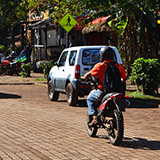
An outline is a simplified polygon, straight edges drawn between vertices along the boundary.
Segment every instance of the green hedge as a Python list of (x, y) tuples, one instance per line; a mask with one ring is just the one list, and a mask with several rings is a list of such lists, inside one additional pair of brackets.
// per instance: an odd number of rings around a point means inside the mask
[(47, 61), (43, 60), (45, 61), (40, 62), (40, 66), (39, 67), (43, 69), (43, 73), (45, 78), (47, 78), (49, 74), (50, 69), (54, 66), (53, 61)]
[(31, 72), (32, 68), (30, 63), (26, 63), (28, 64), (22, 64), (21, 68), (22, 70), (21, 74), (23, 78), (24, 77), (30, 77)]
[(130, 80), (136, 83), (139, 89), (141, 88), (143, 89), (143, 93), (146, 94), (153, 95), (158, 94), (158, 86), (160, 83), (160, 64), (157, 59), (150, 59), (138, 58), (132, 65), (133, 69), (132, 67), (131, 77)]

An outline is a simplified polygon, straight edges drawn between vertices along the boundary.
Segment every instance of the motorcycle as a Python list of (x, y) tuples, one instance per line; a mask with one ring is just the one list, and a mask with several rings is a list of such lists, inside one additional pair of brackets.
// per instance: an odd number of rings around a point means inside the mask
[(10, 75), (17, 74), (18, 75), (21, 71), (21, 64), (23, 63), (19, 62), (15, 62), (15, 61), (10, 62), (7, 57), (7, 60), (2, 53), (0, 56), (0, 73), (3, 75)]
[[(98, 116), (97, 114), (98, 120), (97, 118), (98, 123), (91, 126), (90, 125), (93, 119), (93, 117), (87, 114), (87, 131), (89, 136), (91, 137), (95, 137), (97, 133), (98, 129), (100, 129), (102, 128), (106, 130), (108, 134), (109, 139), (111, 143), (112, 144), (117, 146), (120, 145), (123, 139), (124, 133), (124, 122), (123, 113), (121, 112), (125, 112), (125, 107), (129, 106), (130, 104), (130, 102), (126, 99), (130, 98), (126, 95), (126, 96), (122, 93), (117, 93), (115, 92), (111, 93), (105, 94), (100, 104), (97, 104), (98, 108)], [(91, 81), (90, 84), (95, 85), (96, 82)]]

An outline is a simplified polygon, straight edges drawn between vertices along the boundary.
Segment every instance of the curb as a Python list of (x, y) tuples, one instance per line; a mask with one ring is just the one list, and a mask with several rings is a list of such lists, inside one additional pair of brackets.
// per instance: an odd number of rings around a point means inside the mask
[(47, 86), (47, 83), (43, 82), (42, 83), (32, 82), (27, 82), (29, 83), (23, 82), (12, 83), (10, 82), (6, 82), (4, 83), (0, 83), (0, 85), (36, 85), (43, 86)]
[(35, 83), (0, 83), (0, 85), (35, 85)]

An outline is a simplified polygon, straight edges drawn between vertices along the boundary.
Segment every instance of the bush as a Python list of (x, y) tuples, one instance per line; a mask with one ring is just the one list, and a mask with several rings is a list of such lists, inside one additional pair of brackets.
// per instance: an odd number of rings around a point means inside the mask
[(23, 77), (30, 77), (31, 72), (32, 68), (30, 63), (26, 63), (28, 64), (24, 64), (20, 67), (22, 68), (22, 74), (21, 72), (22, 76)]
[(47, 78), (49, 74), (50, 69), (53, 67), (53, 61), (42, 61), (41, 63), (40, 61), (40, 66), (39, 67), (43, 69), (44, 77)]
[(131, 65), (133, 66), (131, 74), (131, 78), (130, 79), (131, 81), (136, 83), (138, 87), (139, 90), (140, 88), (140, 86), (143, 90), (143, 93), (151, 95), (158, 94), (158, 86), (160, 83), (160, 64), (157, 59), (149, 59), (139, 58)]

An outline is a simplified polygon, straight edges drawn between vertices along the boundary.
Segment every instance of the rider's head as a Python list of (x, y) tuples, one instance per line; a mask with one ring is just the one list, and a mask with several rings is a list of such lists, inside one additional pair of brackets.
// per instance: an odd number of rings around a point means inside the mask
[(107, 46), (103, 47), (102, 47), (100, 51), (100, 61), (103, 62), (105, 60), (109, 59), (113, 60), (115, 52), (114, 51), (111, 47)]

